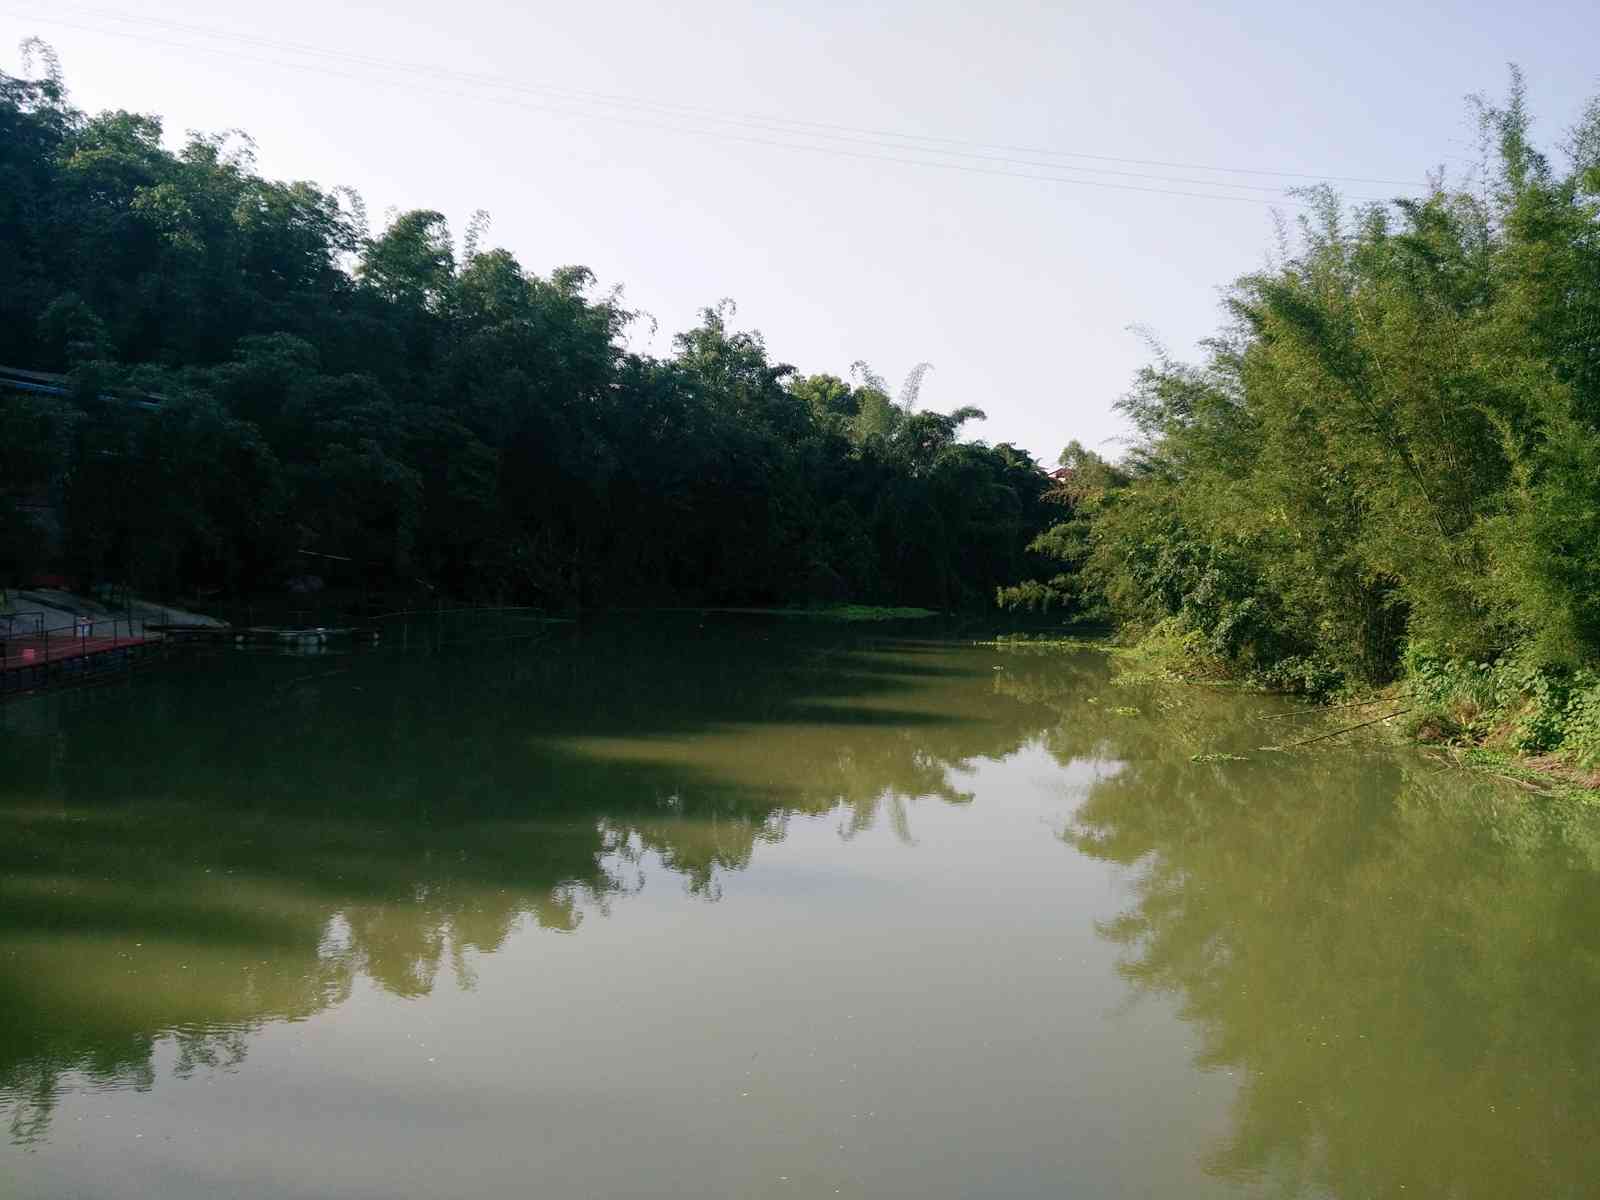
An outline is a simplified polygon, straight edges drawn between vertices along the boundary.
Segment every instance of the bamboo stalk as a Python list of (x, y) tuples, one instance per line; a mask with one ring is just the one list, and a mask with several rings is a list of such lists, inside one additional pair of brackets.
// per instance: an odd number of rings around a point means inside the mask
[(1368, 706), (1383, 702), (1386, 698), (1381, 697), (1370, 700), (1337, 705), (1323, 706), (1290, 711), (1285, 713), (1262, 716), (1256, 719), (1263, 721), (1286, 718), (1311, 714), (1328, 712), (1357, 707)]
[(1343, 728), (1284, 746), (1276, 748), (1280, 750), (1287, 750), (1310, 744), (1375, 724), (1411, 711), (1409, 707), (1388, 714), (1384, 716)]

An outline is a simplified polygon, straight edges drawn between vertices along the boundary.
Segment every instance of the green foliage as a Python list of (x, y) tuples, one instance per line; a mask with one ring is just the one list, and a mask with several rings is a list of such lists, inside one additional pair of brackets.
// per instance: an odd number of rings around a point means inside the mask
[(987, 607), (1000, 584), (1026, 573), (1028, 543), (1045, 527), (1047, 478), (1024, 451), (962, 440), (961, 429), (979, 410), (917, 411), (921, 363), (894, 402), (882, 380), (860, 363), (850, 377), (802, 376), (770, 355), (760, 333), (736, 329), (731, 301), (706, 309), (664, 359), (629, 353), (623, 337), (636, 316), (580, 266), (534, 274), (507, 251), (484, 245), (487, 217), (478, 213), (458, 246), (443, 215), (429, 208), (396, 214), (375, 232), (353, 193), (260, 177), (246, 136), (195, 134), (173, 152), (158, 118), (120, 111), (89, 116), (72, 107), (52, 56), (43, 80), (0, 75), (0, 365), (75, 373), (73, 402), (47, 412), (25, 393), (0, 392), (0, 569), (14, 575), (46, 565), (20, 549), (39, 542), (18, 504), (44, 493), (64, 512), (63, 565), (87, 584), (111, 580), (153, 591), (246, 591), (301, 576), (564, 608), (613, 604), (846, 604)]
[(1058, 518), (1027, 545), (1032, 564), (1056, 568), (1046, 579), (1029, 579), (997, 590), (996, 599), (1000, 607), (1015, 612), (1059, 615), (1081, 621), (1101, 621), (1109, 615), (1103, 595), (1085, 571), (1091, 556), (1096, 523), (1112, 492), (1127, 484), (1127, 474), (1075, 440), (1061, 453), (1050, 490), (1042, 498), (1058, 512)]
[(1526, 648), (1492, 661), (1464, 661), (1446, 658), (1426, 646), (1412, 646), (1406, 657), (1408, 686), (1440, 736), (1429, 740), (1460, 740), (1527, 753), (1555, 753), (1585, 768), (1600, 764), (1600, 671), (1541, 662)]
[(1560, 167), (1533, 146), (1520, 76), (1515, 74), (1504, 105), (1475, 101), (1485, 163), (1455, 188), (1440, 180), (1426, 198), (1347, 209), (1325, 188), (1309, 191), (1310, 214), (1267, 267), (1236, 280), (1226, 292), (1227, 321), (1195, 365), (1172, 361), (1160, 348), (1119, 405), (1140, 437), (1100, 495), (1034, 544), (1062, 575), (1002, 593), (1015, 606), (1036, 608), (1071, 591), (1097, 597), (1131, 634), (1183, 635), (1183, 651), (1274, 687), (1314, 694), (1385, 683), (1409, 668), (1425, 694), (1432, 672), (1488, 662), (1486, 680), (1456, 679), (1434, 699), (1472, 697), (1485, 714), (1517, 711), (1515, 744), (1589, 756), (1586, 712), (1587, 672), (1600, 661), (1600, 206), (1593, 182), (1600, 159), (1600, 103), (1591, 104), (1568, 140)]

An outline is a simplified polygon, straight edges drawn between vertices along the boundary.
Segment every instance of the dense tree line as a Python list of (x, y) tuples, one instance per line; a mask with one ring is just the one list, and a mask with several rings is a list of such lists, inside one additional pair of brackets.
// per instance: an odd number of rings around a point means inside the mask
[(72, 107), (48, 50), (36, 78), (0, 76), (0, 365), (71, 374), (70, 398), (0, 393), (0, 575), (39, 570), (45, 541), (18, 498), (50, 492), (63, 515), (59, 566), (82, 583), (115, 581), (153, 592), (254, 589), (346, 561), (366, 585), (422, 584), (440, 594), (568, 607), (610, 604), (852, 600), (952, 607), (989, 604), (997, 585), (1027, 572), (1026, 544), (1044, 525), (1046, 477), (1024, 451), (960, 439), (970, 407), (948, 415), (914, 409), (918, 371), (898, 400), (860, 363), (846, 377), (803, 375), (771, 357), (760, 335), (735, 329), (731, 303), (708, 308), (665, 359), (627, 351), (623, 334), (638, 317), (578, 266), (539, 276), (483, 241), (486, 221), (477, 218), (458, 245), (440, 212), (404, 211), (374, 233), (354, 193), (262, 178), (243, 134), (193, 135), (174, 153), (157, 118), (118, 111), (90, 117)]
[(1064, 518), (1039, 541), (1062, 571), (1005, 593), (1011, 604), (1100, 610), (1230, 667), (1308, 690), (1384, 682), (1428, 662), (1519, 663), (1520, 679), (1580, 670), (1600, 657), (1600, 105), (1593, 101), (1554, 155), (1537, 148), (1519, 75), (1505, 103), (1474, 102), (1483, 138), (1483, 167), (1457, 187), (1438, 181), (1425, 198), (1349, 208), (1319, 189), (1297, 235), (1286, 229), (1270, 266), (1238, 279), (1226, 293), (1227, 322), (1194, 365), (1157, 355), (1121, 403), (1138, 440), (1117, 465), (1076, 451)]

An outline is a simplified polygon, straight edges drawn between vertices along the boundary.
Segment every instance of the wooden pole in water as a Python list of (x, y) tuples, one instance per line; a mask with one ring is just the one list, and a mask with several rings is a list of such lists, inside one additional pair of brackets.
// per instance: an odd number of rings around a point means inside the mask
[(1369, 700), (1337, 705), (1327, 705), (1301, 709), (1278, 714), (1273, 714), (1262, 716), (1256, 719), (1264, 721), (1335, 711), (1357, 707), (1368, 706), (1385, 702), (1386, 696)]
[(1410, 706), (1374, 719), (1300, 741), (1276, 748), (1280, 750), (1287, 750), (1307, 745), (1378, 723), (1411, 711)]

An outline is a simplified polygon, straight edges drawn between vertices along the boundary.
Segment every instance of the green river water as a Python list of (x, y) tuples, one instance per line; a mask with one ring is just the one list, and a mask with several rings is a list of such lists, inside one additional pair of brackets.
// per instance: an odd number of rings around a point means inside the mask
[(1266, 1197), (1586, 1197), (1600, 1195), (1600, 816), (1371, 741), (1265, 754), (1259, 745), (1332, 725), (1258, 721), (1284, 701), (1112, 680), (1115, 664), (1098, 652), (1000, 650), (918, 626), (861, 630), (765, 619), (684, 615), (570, 628), (479, 648), (297, 659), (233, 652), (0, 708), (0, 1196), (11, 1197)]

